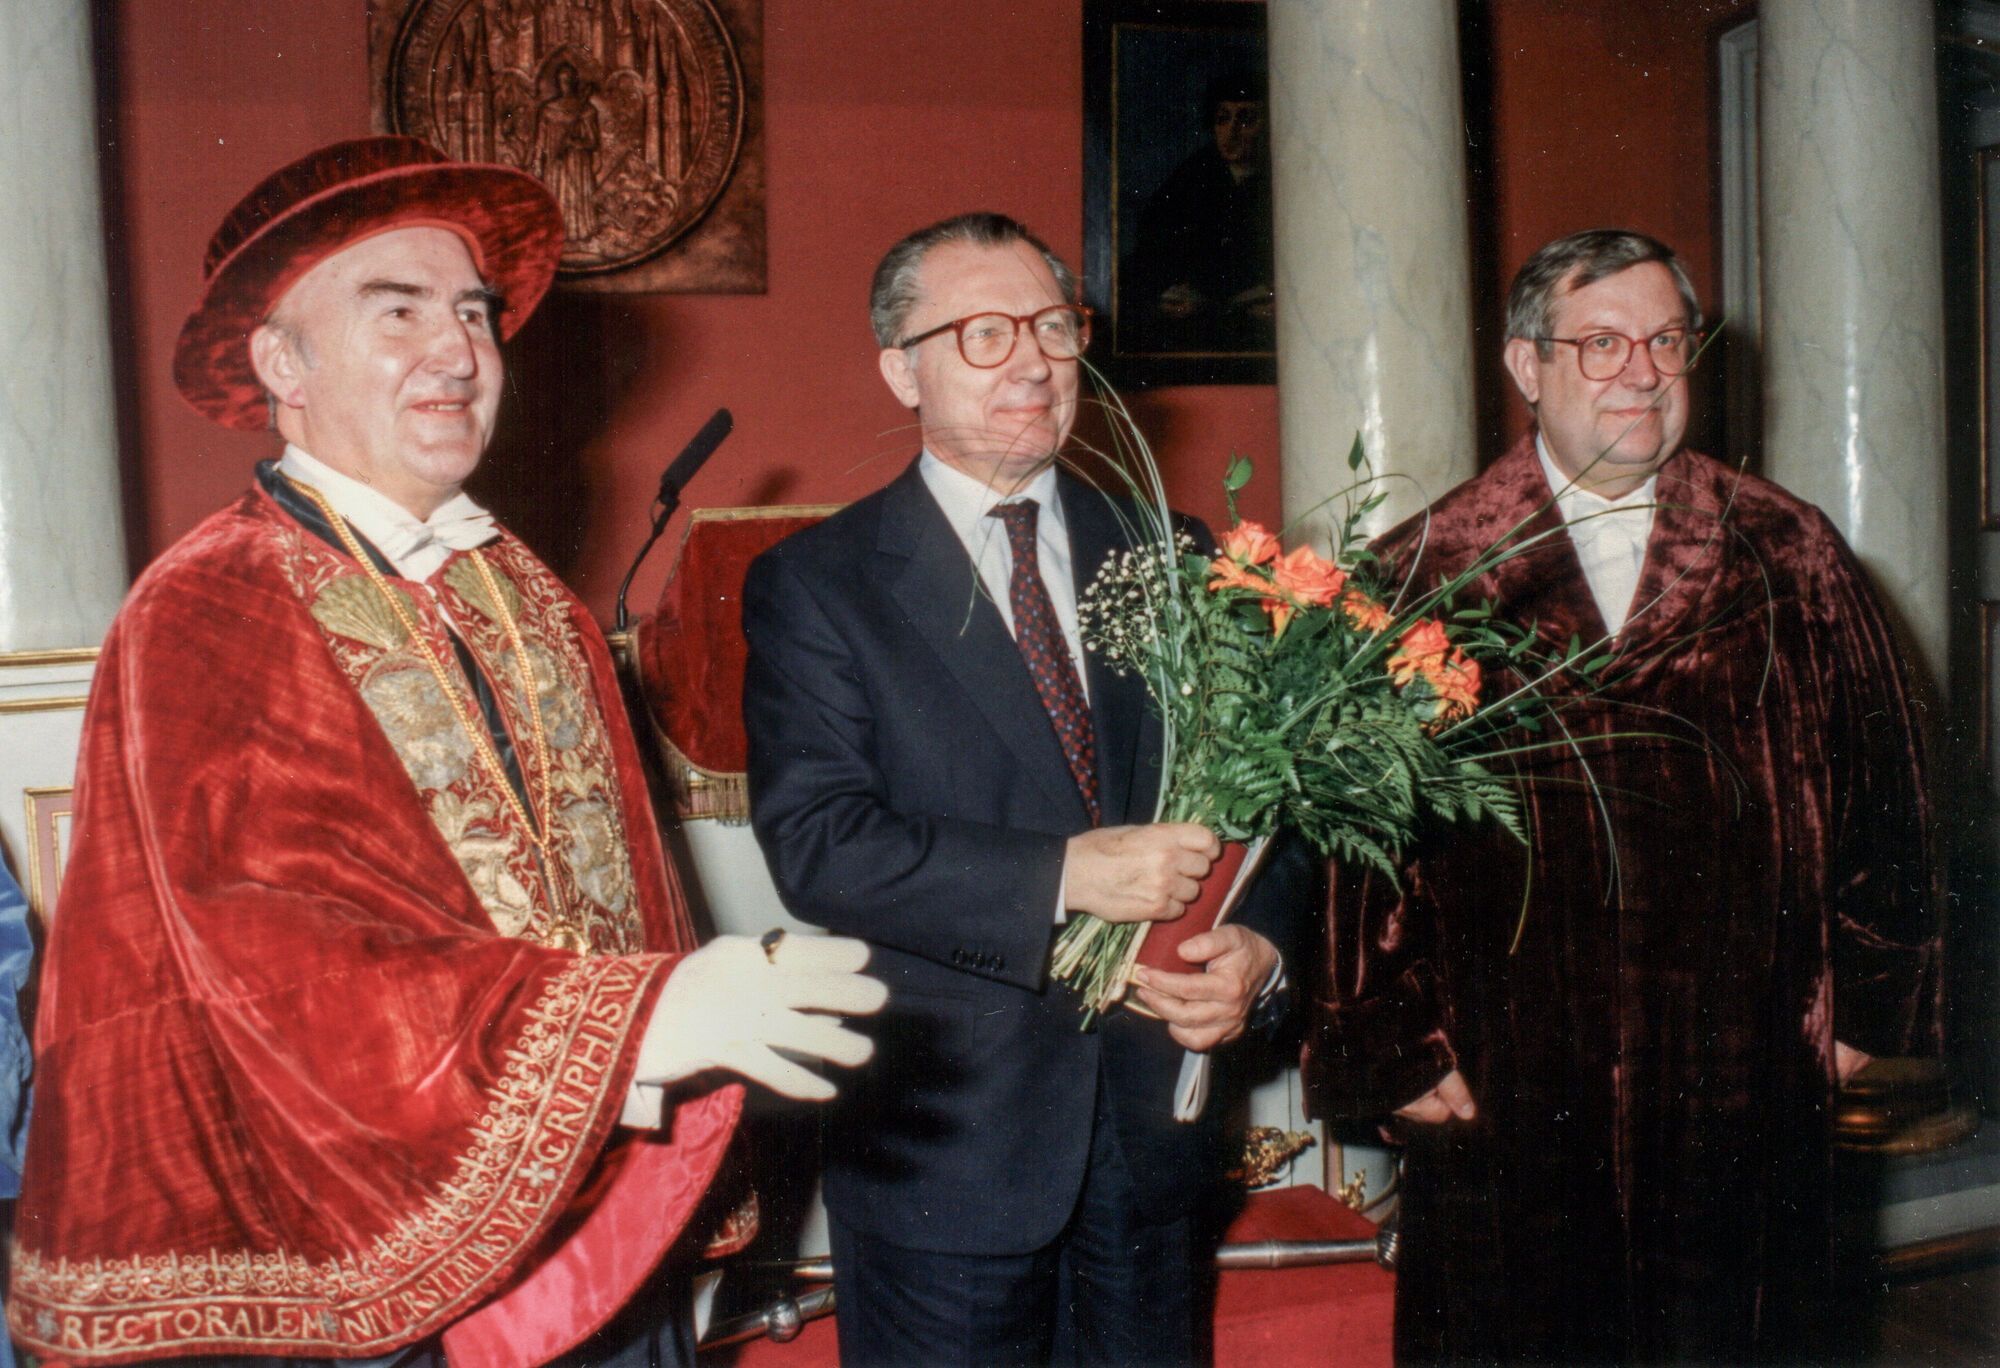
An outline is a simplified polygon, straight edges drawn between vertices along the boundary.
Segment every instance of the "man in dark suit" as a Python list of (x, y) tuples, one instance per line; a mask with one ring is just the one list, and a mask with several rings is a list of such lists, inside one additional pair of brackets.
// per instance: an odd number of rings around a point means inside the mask
[(1178, 917), (1219, 848), (1201, 826), (1152, 823), (1162, 740), (1139, 679), (1118, 677), (1080, 649), (1075, 627), (1078, 589), (1126, 539), (1114, 501), (1055, 467), (1075, 414), (1088, 323), (1068, 268), (1017, 222), (975, 213), (915, 233), (890, 251), (876, 273), (870, 306), (884, 380), (919, 417), (924, 453), (885, 488), (771, 550), (751, 567), (743, 601), (750, 655), (744, 695), (754, 824), (784, 899), (799, 917), (868, 940), (892, 996), (877, 1033), (880, 1061), (843, 1089), (849, 1102), (830, 1123), (827, 1176), (843, 1364), (1184, 1363), (1195, 1359), (1204, 1312), (1196, 1208), (1218, 1169), (1219, 1106), (1193, 1125), (1170, 1118), (1183, 1049), (1208, 1050), (1236, 1037), (1278, 974), (1289, 890), (1261, 888), (1238, 919), (1187, 941), (1188, 974), (1139, 973), (1137, 994), (1166, 1024), (1118, 1010), (1084, 1033), (1080, 999), (1046, 978), (1052, 934), (1079, 912), (1124, 922)]

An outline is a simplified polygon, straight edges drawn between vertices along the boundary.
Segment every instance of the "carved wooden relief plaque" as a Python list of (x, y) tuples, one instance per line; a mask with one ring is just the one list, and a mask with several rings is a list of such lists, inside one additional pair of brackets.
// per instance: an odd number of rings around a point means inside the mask
[(513, 164), (539, 177), (560, 203), (567, 230), (560, 278), (573, 287), (602, 290), (756, 291), (765, 287), (761, 115), (761, 0), (370, 0), (370, 40), (378, 128), (421, 136), (457, 159)]

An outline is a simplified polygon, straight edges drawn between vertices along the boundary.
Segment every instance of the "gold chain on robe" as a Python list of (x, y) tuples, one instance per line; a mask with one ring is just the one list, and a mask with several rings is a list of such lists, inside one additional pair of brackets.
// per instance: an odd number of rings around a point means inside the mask
[[(465, 554), (456, 554), (432, 583), (437, 600), (388, 580), (404, 611), (399, 618), (364, 574), (315, 537), (299, 536), (291, 577), (339, 664), (374, 714), (495, 927), (503, 934), (587, 953), (634, 953), (644, 948), (608, 740), (590, 698), (582, 646), (566, 612), (567, 596), (549, 573), (506, 539), (484, 550), (505, 604), (497, 604)], [(498, 775), (483, 763), (424, 656), (407, 638), (403, 617), (417, 624), (464, 699), (474, 698), (446, 632), (446, 615), (488, 681), (511, 735), (531, 735), (531, 709), (516, 681), (523, 678), (504, 624), (514, 618), (535, 681), (551, 766), (545, 856)]]

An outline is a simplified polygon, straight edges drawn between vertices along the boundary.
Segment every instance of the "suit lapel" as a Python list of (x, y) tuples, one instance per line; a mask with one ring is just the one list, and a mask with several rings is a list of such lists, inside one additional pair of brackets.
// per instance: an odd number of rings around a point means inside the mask
[(916, 631), (1023, 768), (1062, 810), (1073, 813), (1079, 825), (1087, 823), (1087, 811), (1016, 643), (980, 585), (969, 555), (927, 489), (914, 463), (885, 492), (878, 553), (901, 560), (901, 568), (890, 571), (889, 592)]
[[(1141, 736), (1150, 706), (1143, 683), (1136, 675), (1119, 676), (1093, 653), (1085, 650), (1085, 666), (1097, 748), (1101, 811), (1105, 825), (1126, 821), (1150, 821), (1160, 778), (1156, 773), (1137, 774)], [(1131, 544), (1105, 494), (1064, 473), (1059, 473), (1058, 490), (1071, 545), (1071, 561), (1077, 603), (1109, 553)]]

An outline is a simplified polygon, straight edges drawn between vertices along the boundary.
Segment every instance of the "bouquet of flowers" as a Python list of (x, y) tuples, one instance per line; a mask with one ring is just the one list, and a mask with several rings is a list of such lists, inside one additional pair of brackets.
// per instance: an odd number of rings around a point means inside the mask
[[(1227, 842), (1251, 843), (1292, 826), (1324, 855), (1375, 867), (1394, 880), (1407, 847), (1425, 826), (1452, 821), (1496, 821), (1525, 843), (1521, 805), (1512, 778), (1489, 767), (1519, 749), (1517, 727), (1535, 729), (1552, 704), (1534, 685), (1551, 667), (1590, 675), (1604, 663), (1575, 642), (1561, 662), (1541, 661), (1533, 635), (1495, 620), (1485, 606), (1453, 611), (1451, 594), (1489, 566), (1485, 558), (1436, 592), (1406, 602), (1359, 528), (1379, 502), (1358, 436), (1348, 460), (1356, 474), (1328, 561), (1304, 545), (1284, 553), (1276, 536), (1236, 515), (1236, 495), (1250, 479), (1250, 463), (1233, 456), (1224, 480), (1232, 522), (1212, 556), (1173, 528), (1151, 459), (1133, 548), (1109, 559), (1083, 593), (1078, 615), (1085, 645), (1119, 672), (1140, 675), (1164, 724), (1166, 763), (1157, 820), (1199, 822)], [(1052, 972), (1084, 995), (1091, 1018), (1120, 1001), (1141, 943), (1154, 923), (1110, 924), (1084, 914), (1071, 921), (1057, 942)], [(1510, 687), (1481, 689), (1505, 665)]]

